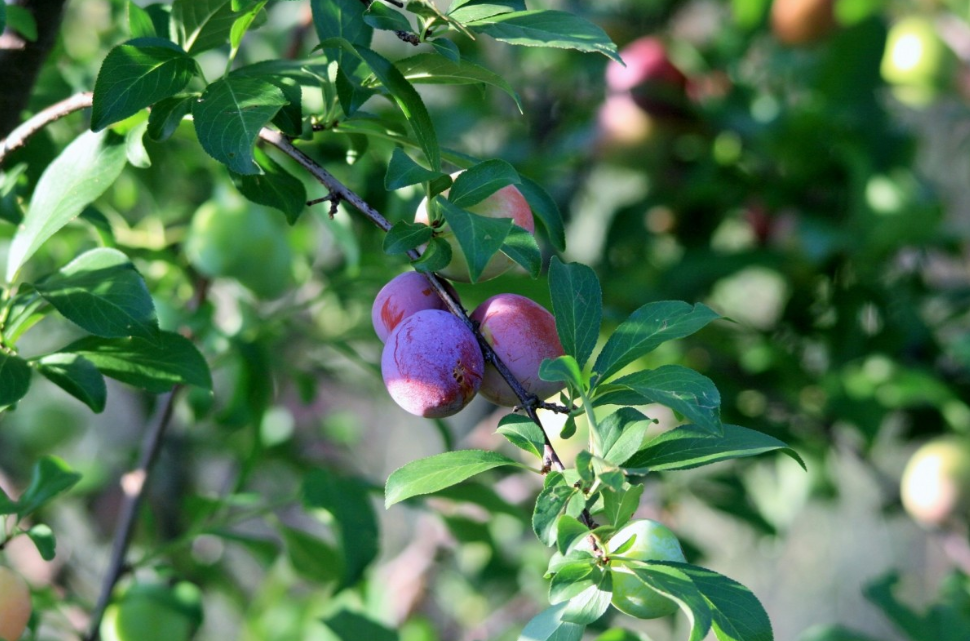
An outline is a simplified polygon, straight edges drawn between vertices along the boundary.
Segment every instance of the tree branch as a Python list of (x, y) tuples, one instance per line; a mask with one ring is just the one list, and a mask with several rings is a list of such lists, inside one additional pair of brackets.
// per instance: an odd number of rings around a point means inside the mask
[(74, 112), (92, 106), (93, 93), (89, 92), (84, 92), (69, 97), (42, 110), (11, 131), (8, 136), (0, 141), (0, 167), (9, 153), (23, 146), (31, 136), (49, 124)]

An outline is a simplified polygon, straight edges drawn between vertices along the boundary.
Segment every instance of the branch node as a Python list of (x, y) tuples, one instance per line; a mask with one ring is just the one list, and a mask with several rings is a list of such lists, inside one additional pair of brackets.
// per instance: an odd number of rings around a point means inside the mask
[(421, 42), (420, 37), (416, 34), (412, 32), (403, 30), (399, 30), (394, 32), (397, 37), (401, 40), (410, 44), (414, 46), (418, 46)]
[(307, 206), (310, 207), (323, 202), (330, 202), (330, 206), (328, 214), (330, 219), (332, 220), (338, 212), (338, 204), (342, 201), (342, 197), (339, 193), (331, 192), (326, 196), (305, 202)]

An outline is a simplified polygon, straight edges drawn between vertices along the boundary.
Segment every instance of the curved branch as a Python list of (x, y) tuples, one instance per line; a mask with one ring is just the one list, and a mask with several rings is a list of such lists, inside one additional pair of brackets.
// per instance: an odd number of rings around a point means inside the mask
[(89, 92), (83, 92), (71, 96), (42, 110), (11, 131), (8, 136), (0, 141), (0, 167), (9, 153), (25, 145), (30, 136), (36, 133), (49, 124), (74, 112), (92, 106), (93, 94)]

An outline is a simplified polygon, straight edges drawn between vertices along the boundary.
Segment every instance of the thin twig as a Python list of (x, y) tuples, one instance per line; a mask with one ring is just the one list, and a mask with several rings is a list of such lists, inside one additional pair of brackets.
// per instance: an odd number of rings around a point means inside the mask
[(29, 137), (47, 125), (76, 111), (92, 106), (93, 95), (90, 91), (73, 95), (42, 110), (17, 127), (4, 139), (0, 141), (0, 167), (9, 153), (23, 146)]
[(141, 447), (141, 454), (137, 467), (123, 476), (121, 482), (124, 495), (113, 540), (111, 555), (108, 569), (102, 583), (101, 591), (90, 621), (86, 641), (97, 641), (102, 618), (111, 598), (114, 587), (121, 577), (128, 569), (125, 561), (134, 530), (134, 526), (150, 473), (161, 447), (162, 441), (172, 417), (176, 398), (182, 386), (176, 386), (165, 398), (160, 414), (144, 435)]

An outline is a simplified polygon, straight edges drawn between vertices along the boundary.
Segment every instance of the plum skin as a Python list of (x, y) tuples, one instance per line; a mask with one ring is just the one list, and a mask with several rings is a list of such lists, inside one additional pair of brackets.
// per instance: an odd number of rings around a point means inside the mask
[(384, 383), (393, 400), (409, 413), (428, 418), (440, 418), (453, 415), (466, 406), (480, 389), (484, 373), (484, 359), (474, 334), (464, 323), (451, 313), (434, 309), (419, 311), (404, 319), (390, 334), (383, 350), (381, 364)]
[[(618, 531), (610, 540), (608, 546), (609, 553), (613, 553), (636, 534), (632, 547), (618, 555), (626, 558), (644, 561), (652, 560), (686, 562), (679, 542), (673, 532), (661, 523), (647, 519), (632, 522)], [(613, 590), (611, 601), (614, 607), (627, 614), (642, 619), (658, 618), (672, 614), (678, 607), (676, 603), (643, 583), (631, 570), (621, 565), (611, 564), (611, 574)]]
[[(406, 318), (419, 311), (430, 309), (435, 309), (447, 311), (447, 307), (425, 276), (417, 272), (405, 272), (392, 279), (378, 293), (373, 303), (371, 316), (374, 329), (381, 341), (385, 342), (395, 327)], [(444, 283), (445, 287), (456, 301), (460, 303), (458, 294), (450, 284)]]
[[(511, 218), (514, 224), (535, 235), (535, 221), (530, 207), (522, 193), (513, 185), (507, 185), (476, 204), (466, 208), (470, 212), (489, 218)], [(472, 282), (467, 261), (453, 232), (446, 228), (438, 234), (448, 242), (452, 250), (452, 261), (437, 273), (449, 279), (462, 282)], [(492, 257), (477, 280), (484, 281), (497, 277), (512, 267), (513, 261), (500, 252)], [(414, 219), (415, 223), (430, 224), (427, 197), (420, 202)], [(461, 171), (451, 175), (455, 178)]]
[[(486, 340), (526, 391), (544, 400), (562, 389), (564, 383), (545, 381), (539, 378), (539, 367), (545, 358), (554, 359), (563, 355), (564, 351), (558, 336), (554, 317), (545, 308), (526, 297), (514, 294), (499, 294), (486, 300), (474, 310), (470, 318), (478, 322), (480, 331)], [(480, 391), (482, 396), (496, 404), (511, 407), (521, 402), (495, 367), (488, 363)]]
[(954, 519), (965, 519), (970, 513), (970, 442), (963, 437), (947, 436), (933, 439), (919, 447), (908, 461), (901, 478), (901, 498), (904, 509), (915, 520), (925, 527), (939, 527)]
[(28, 623), (32, 608), (29, 588), (24, 580), (12, 570), (0, 565), (0, 638), (15, 640), (20, 638)]

